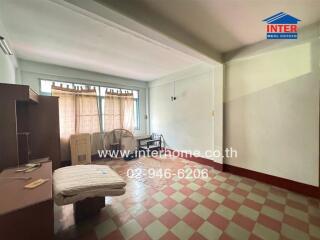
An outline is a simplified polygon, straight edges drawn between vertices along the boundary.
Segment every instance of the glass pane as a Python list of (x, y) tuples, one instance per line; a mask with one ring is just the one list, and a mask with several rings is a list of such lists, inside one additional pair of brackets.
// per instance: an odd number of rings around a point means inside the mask
[(68, 83), (56, 81), (54, 81), (54, 86), (56, 86), (60, 87), (73, 89), (73, 84), (72, 83)]
[(53, 81), (41, 80), (40, 85), (41, 90), (40, 88), (40, 90), (42, 93), (46, 93), (51, 94), (51, 90), (52, 82)]
[(74, 88), (78, 89), (82, 89), (82, 90), (86, 89), (86, 85), (82, 84), (73, 84), (74, 86)]
[(138, 129), (138, 119), (137, 116), (138, 118), (137, 105), (137, 101), (134, 101), (134, 129)]
[(110, 91), (118, 92), (120, 89), (116, 88), (112, 88), (108, 87), (107, 90)]
[(99, 97), (99, 86), (89, 86), (89, 89), (95, 89), (97, 97), (98, 95)]
[(107, 88), (105, 87), (100, 87), (100, 96), (105, 96), (105, 93)]
[(121, 92), (124, 93), (132, 93), (132, 90), (125, 89), (121, 89)]
[(134, 90), (133, 91), (133, 96), (136, 100), (137, 99), (139, 98), (139, 94), (138, 91)]
[(101, 116), (102, 126), (102, 131), (105, 131), (104, 126), (105, 126), (104, 122), (105, 124), (105, 115), (104, 117), (105, 111), (105, 98), (103, 97), (101, 97), (101, 112), (102, 118)]

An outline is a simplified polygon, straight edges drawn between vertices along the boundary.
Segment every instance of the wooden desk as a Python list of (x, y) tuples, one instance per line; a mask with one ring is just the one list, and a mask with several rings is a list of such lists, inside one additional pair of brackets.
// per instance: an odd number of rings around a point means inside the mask
[[(43, 163), (40, 168), (29, 173), (17, 173), (16, 168), (3, 170), (0, 175), (0, 239), (12, 240), (19, 239), (31, 240), (42, 239), (53, 239), (54, 229), (53, 203), (52, 194), (52, 162)], [(25, 189), (24, 186), (29, 183), (40, 178), (49, 179), (49, 181), (34, 189)], [(6, 179), (6, 177), (26, 177), (29, 176), (33, 179), (27, 180)]]

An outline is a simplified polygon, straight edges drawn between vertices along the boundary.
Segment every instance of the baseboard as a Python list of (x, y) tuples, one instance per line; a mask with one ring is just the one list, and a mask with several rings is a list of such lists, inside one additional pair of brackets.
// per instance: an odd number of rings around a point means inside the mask
[(212, 160), (200, 157), (190, 156), (191, 155), (182, 156), (183, 153), (181, 152), (166, 148), (166, 150), (171, 152), (176, 156), (181, 156), (182, 158), (202, 164), (210, 166), (217, 170), (231, 173), (232, 174), (241, 176), (249, 178), (265, 183), (282, 188), (286, 189), (290, 191), (309, 196), (316, 198), (320, 198), (320, 187), (310, 185), (279, 177), (247, 169), (234, 166), (227, 164), (222, 164), (215, 162)]
[(171, 153), (175, 156), (176, 156), (201, 164), (210, 166), (217, 170), (222, 171), (223, 171), (223, 164), (222, 164), (215, 162), (212, 160), (201, 157), (197, 157), (189, 154), (185, 154), (182, 152), (181, 152), (167, 148), (165, 150), (170, 152)]
[(234, 166), (227, 164), (223, 164), (224, 166), (224, 171), (227, 172), (237, 175), (253, 179), (262, 182), (276, 186), (282, 188), (301, 194), (317, 198), (320, 198), (320, 188), (315, 186), (310, 185), (279, 177), (247, 169)]
[(213, 160), (208, 159), (200, 157), (190, 156), (192, 157), (187, 158), (188, 160), (196, 162), (202, 164), (210, 166), (219, 171), (224, 171), (224, 165), (213, 161)]

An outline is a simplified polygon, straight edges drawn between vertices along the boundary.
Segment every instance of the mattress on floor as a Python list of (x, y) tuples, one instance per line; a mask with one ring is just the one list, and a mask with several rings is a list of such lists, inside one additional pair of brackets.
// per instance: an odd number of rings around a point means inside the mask
[(84, 199), (90, 197), (117, 196), (125, 193), (125, 188), (126, 183), (118, 174), (109, 167), (104, 165), (77, 165), (60, 168), (56, 170), (53, 174), (53, 180), (54, 198), (57, 205), (63, 205), (73, 203)]

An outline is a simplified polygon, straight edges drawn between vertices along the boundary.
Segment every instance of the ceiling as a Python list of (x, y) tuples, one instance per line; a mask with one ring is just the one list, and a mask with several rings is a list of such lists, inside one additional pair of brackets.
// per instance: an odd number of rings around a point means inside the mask
[(297, 18), (303, 20), (298, 24), (301, 27), (320, 21), (320, 0), (123, 0), (119, 1), (113, 0), (96, 0), (126, 15), (130, 16), (155, 28), (163, 28), (164, 25), (170, 25), (180, 29), (190, 34), (201, 42), (220, 52), (224, 53), (265, 39), (265, 24), (262, 20), (279, 12), (285, 12)]
[(140, 36), (96, 20), (51, 1), (47, 0), (0, 0), (0, 15), (10, 38), (10, 43), (18, 58), (60, 65), (128, 78), (147, 81), (153, 80), (179, 70), (187, 68), (200, 63), (199, 60), (187, 55), (183, 53), (144, 38)]
[[(200, 60), (196, 57), (191, 57), (188, 52), (179, 50), (173, 45), (143, 36), (143, 32), (134, 32), (106, 21), (101, 21), (89, 14), (85, 14), (61, 3), (66, 2), (73, 4), (79, 0), (0, 0), (0, 19), (5, 26), (10, 38), (10, 43), (18, 58), (54, 64), (144, 81), (150, 81), (183, 69), (199, 64)], [(265, 39), (265, 25), (262, 20), (281, 11), (292, 15), (302, 20), (299, 24), (299, 28), (320, 21), (320, 0), (174, 0), (87, 0), (80, 3), (87, 5), (94, 3), (99, 3), (99, 10), (104, 11), (112, 9), (121, 14), (119, 18), (124, 19), (124, 15), (143, 25), (163, 34), (187, 47), (204, 49), (203, 53), (214, 52), (225, 53)]]

